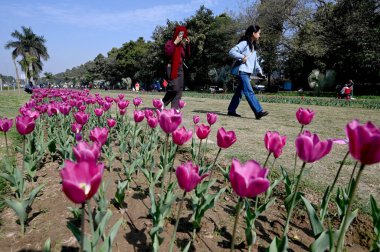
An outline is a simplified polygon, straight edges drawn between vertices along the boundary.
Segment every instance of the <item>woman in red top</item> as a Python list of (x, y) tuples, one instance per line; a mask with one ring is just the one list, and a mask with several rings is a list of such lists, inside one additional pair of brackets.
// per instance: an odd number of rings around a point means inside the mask
[(188, 34), (186, 27), (182, 26), (177, 26), (175, 29), (174, 34), (172, 39), (167, 41), (165, 45), (165, 53), (170, 59), (166, 69), (167, 69), (167, 77), (169, 81), (166, 91), (166, 93), (162, 100), (165, 107), (170, 103), (172, 108), (179, 109), (179, 101), (181, 98), (184, 85), (184, 75), (183, 66), (187, 67), (184, 63), (184, 60), (190, 56), (190, 48)]

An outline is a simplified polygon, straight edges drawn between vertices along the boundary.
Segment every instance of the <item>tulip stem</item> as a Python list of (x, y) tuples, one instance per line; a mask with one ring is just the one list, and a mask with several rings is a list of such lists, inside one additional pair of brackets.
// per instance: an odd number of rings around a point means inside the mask
[(81, 210), (82, 210), (81, 215), (81, 228), (80, 245), (80, 251), (83, 252), (84, 250), (84, 246), (85, 242), (84, 244), (85, 230), (84, 231), (85, 227), (85, 203), (86, 202), (82, 203)]
[(178, 147), (178, 145), (176, 145), (174, 156), (173, 161), (170, 167), (170, 172), (169, 181), (168, 185), (170, 185), (173, 171), (175, 159), (177, 153)]
[(25, 154), (26, 150), (25, 152), (26, 146), (26, 137), (27, 136), (23, 135), (23, 153), (22, 168), (21, 175), (24, 176), (25, 166)]
[(88, 211), (90, 226), (92, 236), (94, 236), (94, 225), (93, 221), (92, 210), (91, 206), (90, 201), (86, 201), (88, 207)]
[(200, 150), (201, 152), (202, 139), (200, 139), (199, 147), (198, 154), (198, 166), (200, 163), (200, 153), (201, 155)]
[(215, 158), (212, 167), (211, 165), (211, 169), (209, 177), (208, 182), (210, 182), (212, 177), (215, 165), (219, 155), (222, 149), (223, 148), (219, 148), (218, 152)]
[[(295, 176), (297, 161), (297, 151), (295, 154), (295, 160), (293, 170), (293, 179), (292, 183), (294, 184)], [(300, 130), (299, 134), (302, 133), (304, 126), (305, 125), (302, 125)]]
[(164, 189), (165, 179), (167, 171), (167, 167), (166, 169), (167, 164), (167, 160), (168, 144), (169, 134), (166, 134), (166, 136), (164, 148), (164, 152), (163, 169), (163, 173), (161, 181), (160, 190), (160, 206), (162, 206), (164, 199), (163, 192), (164, 194)]
[(357, 160), (354, 166), (353, 170), (351, 174), (348, 186), (348, 188), (350, 188), (352, 183), (354, 174), (355, 174), (358, 163), (358, 162)]
[(300, 173), (299, 174), (297, 181), (295, 185), (295, 189), (293, 193), (293, 196), (291, 201), (290, 210), (289, 210), (285, 226), (283, 236), (284, 238), (287, 234), (289, 229), (289, 225), (292, 214), (298, 191), (299, 186), (304, 169), (306, 165), (306, 162), (303, 162)]
[(265, 168), (266, 165), (271, 154), (271, 152), (269, 152), (266, 159), (264, 164), (263, 167)]
[(333, 182), (331, 188), (329, 188), (326, 196), (326, 202), (322, 210), (320, 220), (321, 218), (321, 223), (323, 224), (325, 216), (327, 212), (328, 203), (330, 199), (331, 195), (331, 194), (333, 191), (336, 183), (340, 174), (342, 168), (344, 164), (346, 159), (350, 152), (348, 150), (344, 157), (337, 172)]
[(7, 141), (7, 137), (6, 132), (4, 132), (6, 147), (7, 156), (9, 159), (9, 150)]
[(170, 244), (170, 248), (169, 251), (171, 252), (173, 251), (174, 243), (175, 239), (178, 226), (180, 214), (182, 207), (184, 199), (186, 195), (186, 191), (184, 191), (182, 198), (181, 198), (179, 207), (177, 215), (176, 220), (175, 228), (174, 228)]
[(361, 164), (353, 186), (353, 188), (349, 196), (349, 199), (348, 206), (345, 213), (343, 223), (340, 229), (340, 232), (337, 244), (336, 251), (339, 252), (343, 250), (344, 244), (345, 235), (349, 224), (348, 220), (350, 219), (348, 216), (351, 210), (352, 205), (355, 193), (357, 189), (358, 183), (359, 185), (359, 180), (361, 176), (363, 169), (364, 171), (365, 164)]
[(237, 224), (238, 222), (240, 211), (243, 204), (242, 197), (240, 197), (238, 201), (238, 205), (237, 206), (235, 220), (233, 229), (233, 233), (232, 237), (231, 244), (230, 252), (233, 252), (234, 250), (234, 246), (236, 235)]

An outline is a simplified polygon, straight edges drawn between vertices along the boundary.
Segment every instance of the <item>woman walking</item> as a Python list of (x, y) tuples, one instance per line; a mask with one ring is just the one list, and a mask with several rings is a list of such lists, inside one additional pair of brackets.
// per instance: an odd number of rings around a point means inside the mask
[(257, 58), (256, 50), (258, 46), (257, 44), (260, 37), (260, 27), (257, 25), (252, 25), (247, 28), (244, 36), (241, 37), (237, 45), (236, 45), (229, 51), (229, 55), (235, 59), (240, 63), (238, 74), (239, 84), (232, 98), (228, 108), (228, 116), (234, 116), (239, 117), (241, 116), (235, 112), (239, 104), (242, 97), (242, 93), (244, 94), (251, 108), (255, 115), (255, 119), (259, 119), (270, 114), (266, 111), (264, 111), (260, 104), (255, 95), (252, 87), (250, 83), (250, 75), (255, 74), (260, 78), (266, 79), (259, 64)]

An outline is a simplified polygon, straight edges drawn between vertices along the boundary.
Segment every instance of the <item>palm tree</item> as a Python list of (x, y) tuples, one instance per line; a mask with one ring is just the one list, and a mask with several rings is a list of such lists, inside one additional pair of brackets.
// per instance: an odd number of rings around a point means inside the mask
[(47, 47), (45, 45), (46, 40), (43, 36), (39, 36), (34, 33), (30, 27), (21, 26), (22, 32), (16, 30), (10, 35), (17, 40), (13, 41), (6, 42), (5, 48), (9, 49), (13, 48), (12, 54), (12, 58), (16, 69), (16, 76), (18, 83), (19, 88), (19, 81), (18, 70), (16, 64), (16, 58), (20, 56), (22, 58), (19, 62), (23, 71), (25, 72), (27, 79), (33, 81), (33, 77), (36, 77), (42, 70), (42, 64), (41, 59), (46, 60), (50, 57), (47, 51)]

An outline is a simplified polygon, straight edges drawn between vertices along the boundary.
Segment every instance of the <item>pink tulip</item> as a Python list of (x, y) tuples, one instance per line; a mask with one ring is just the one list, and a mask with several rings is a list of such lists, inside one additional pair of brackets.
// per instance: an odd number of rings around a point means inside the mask
[(139, 97), (137, 97), (133, 99), (133, 103), (135, 107), (137, 107), (142, 104), (142, 99)]
[(195, 166), (191, 161), (188, 162), (183, 164), (177, 167), (176, 171), (176, 175), (178, 182), (180, 188), (187, 192), (189, 192), (193, 190), (201, 181), (201, 180), (205, 178), (209, 174), (203, 174), (201, 177), (199, 174), (199, 168), (196, 164)]
[(313, 110), (309, 109), (299, 108), (296, 113), (296, 117), (298, 121), (301, 125), (306, 125), (310, 124), (313, 119), (315, 112)]
[(150, 128), (152, 128), (152, 129), (157, 127), (158, 123), (158, 118), (157, 118), (153, 116), (147, 118), (147, 122)]
[(103, 111), (104, 112), (102, 108), (95, 108), (94, 111), (95, 115), (99, 117), (101, 117), (103, 115)]
[(153, 106), (157, 109), (162, 109), (163, 104), (162, 103), (160, 99), (154, 99), (152, 100)]
[(201, 124), (200, 126), (196, 125), (196, 134), (198, 137), (198, 138), (202, 140), (202, 139), (206, 139), (208, 136), (211, 130), (210, 126), (204, 125), (206, 124)]
[(134, 113), (134, 119), (136, 123), (138, 123), (142, 121), (143, 121), (145, 115), (144, 111), (139, 110), (135, 110)]
[(351, 156), (355, 159), (359, 161), (363, 164), (368, 165), (374, 164), (380, 162), (380, 129), (371, 122), (370, 121), (365, 124), (361, 125), (358, 120), (354, 120), (346, 125), (346, 134), (349, 140), (349, 149)]
[(34, 120), (38, 120), (37, 119), (40, 115), (40, 113), (38, 111), (34, 110), (35, 111), (29, 110), (27, 110), (25, 114), (26, 115), (34, 119)]
[(90, 162), (94, 162), (96, 163), (101, 154), (100, 148), (99, 146), (96, 142), (91, 145), (90, 146), (87, 142), (81, 141), (74, 147), (73, 148), (73, 152), (77, 162), (86, 161)]
[(196, 115), (194, 117), (193, 115), (193, 120), (194, 124), (198, 124), (200, 120), (200, 117)]
[(311, 163), (321, 159), (325, 156), (331, 151), (333, 143), (330, 139), (321, 142), (317, 134), (313, 134), (308, 131), (306, 131), (302, 133), (297, 137), (295, 142), (297, 154), (300, 159), (307, 163)]
[(119, 110), (120, 109), (126, 109), (129, 105), (129, 101), (127, 100), (120, 100), (118, 103)]
[(214, 113), (207, 113), (207, 121), (211, 127), (211, 125), (212, 125), (217, 121), (218, 115)]
[(181, 127), (183, 128), (179, 128), (172, 133), (173, 142), (177, 145), (182, 145), (184, 144), (192, 138), (192, 133), (194, 133), (190, 130), (188, 131), (187, 132), (185, 127)]
[(112, 118), (108, 118), (107, 121), (108, 127), (111, 128), (115, 126), (116, 124), (116, 120)]
[(247, 197), (252, 198), (264, 192), (269, 188), (270, 184), (269, 180), (266, 177), (268, 173), (268, 169), (261, 167), (259, 163), (253, 160), (248, 160), (245, 164), (241, 164), (235, 157), (232, 161), (229, 177), (232, 187), (236, 194), (241, 197)]
[(83, 140), (83, 138), (81, 134), (80, 133), (76, 133), (75, 136), (75, 140), (78, 142)]
[(182, 100), (179, 100), (179, 101), (178, 105), (180, 109), (182, 109), (186, 106), (186, 102)]
[(123, 100), (125, 96), (124, 94), (118, 94), (118, 98), (121, 100)]
[(9, 119), (5, 117), (4, 118), (0, 118), (0, 131), (5, 132), (5, 133), (9, 131), (12, 128), (13, 124), (13, 119)]
[(82, 129), (82, 124), (77, 123), (73, 123), (72, 125), (71, 123), (71, 129), (73, 133), (79, 133)]
[(105, 102), (102, 107), (103, 107), (103, 110), (106, 111), (107, 111), (111, 108), (112, 104), (113, 103), (107, 102)]
[(84, 112), (85, 111), (87, 107), (84, 105), (81, 105), (81, 107), (80, 105), (78, 109), (80, 109), (78, 110)]
[(87, 123), (89, 119), (89, 114), (84, 113), (86, 112), (81, 111), (79, 112), (78, 112), (74, 114), (74, 119), (75, 117), (76, 122), (82, 125), (83, 125)]
[(234, 131), (228, 131), (227, 133), (223, 127), (219, 129), (217, 133), (217, 145), (221, 148), (225, 149), (230, 147), (231, 145), (235, 143), (237, 139)]
[(277, 158), (282, 154), (282, 150), (286, 143), (286, 135), (282, 136), (276, 131), (270, 132), (272, 131), (267, 131), (265, 135), (264, 140), (265, 146), (269, 153), (273, 153), (274, 157)]
[(162, 110), (160, 114), (159, 112), (159, 122), (160, 126), (165, 133), (169, 134), (175, 131), (181, 123), (182, 121), (182, 114), (175, 111), (175, 109), (172, 109), (168, 110)]
[(81, 162), (75, 163), (69, 160), (65, 160), (65, 166), (60, 170), (60, 174), (62, 179), (62, 189), (66, 196), (73, 202), (77, 204), (83, 203), (87, 200), (91, 198), (97, 191), (101, 182), (104, 168), (104, 165), (101, 163), (97, 164), (94, 162), (83, 161)]
[(35, 123), (34, 119), (33, 119), (28, 116), (17, 116), (16, 119), (16, 128), (19, 133), (19, 134), (24, 135), (30, 134), (34, 129), (35, 127)]
[(119, 109), (120, 116), (121, 115), (125, 115), (126, 111), (126, 109)]
[(145, 117), (147, 118), (153, 116), (153, 114), (154, 114), (152, 110), (148, 109), (147, 109), (145, 110), (144, 111)]
[(94, 129), (90, 131), (90, 135), (89, 137), (91, 141), (99, 143), (100, 145), (101, 146), (105, 144), (108, 138), (108, 130), (107, 128), (103, 128), (95, 127)]
[(59, 111), (64, 115), (65, 115), (65, 116), (69, 114), (71, 109), (71, 106), (65, 104), (61, 104), (59, 107)]
[(58, 113), (58, 107), (57, 109), (56, 104), (49, 104), (47, 110), (48, 115), (49, 117), (55, 115), (59, 114)]

